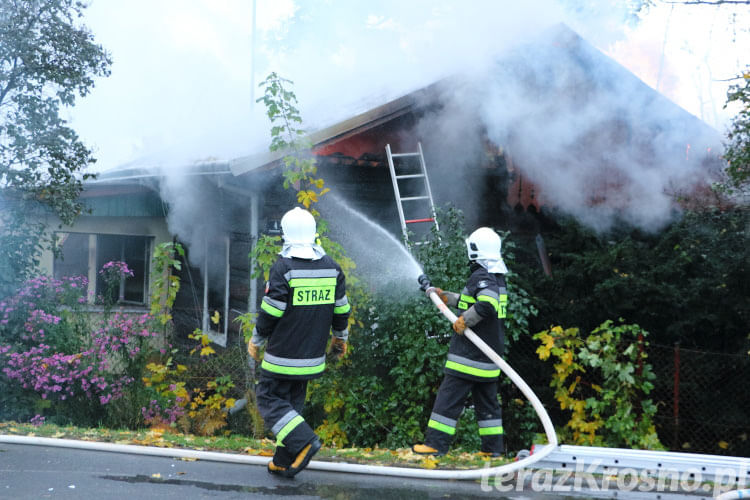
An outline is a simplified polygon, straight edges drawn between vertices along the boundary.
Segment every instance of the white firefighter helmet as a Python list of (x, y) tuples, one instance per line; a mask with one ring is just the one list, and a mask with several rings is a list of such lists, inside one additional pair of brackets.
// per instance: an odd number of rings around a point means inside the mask
[(286, 244), (314, 244), (316, 235), (316, 223), (314, 218), (310, 212), (299, 207), (295, 208), (285, 213), (281, 220), (281, 225), (284, 241)]
[(493, 229), (486, 227), (481, 227), (476, 230), (465, 240), (469, 259), (473, 261), (477, 261), (491, 272), (496, 273), (507, 273), (507, 269), (502, 258), (501, 249), (501, 238)]

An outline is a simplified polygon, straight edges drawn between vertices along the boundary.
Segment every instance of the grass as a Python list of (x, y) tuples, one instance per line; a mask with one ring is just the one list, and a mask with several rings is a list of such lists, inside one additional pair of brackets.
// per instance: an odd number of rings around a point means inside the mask
[[(0, 434), (44, 437), (171, 448), (185, 448), (206, 451), (212, 451), (262, 456), (272, 456), (275, 445), (274, 441), (267, 439), (258, 440), (251, 437), (228, 433), (221, 435), (206, 437), (180, 433), (172, 429), (161, 428), (137, 430), (125, 430), (102, 428), (84, 428), (46, 424), (38, 426), (13, 422), (0, 422)], [(508, 463), (511, 459), (501, 458), (492, 459), (477, 454), (454, 450), (442, 457), (424, 456), (415, 454), (409, 449), (359, 448), (336, 448), (322, 447), (315, 460), (361, 464), (436, 469), (463, 469), (484, 468), (488, 462), (492, 467)]]

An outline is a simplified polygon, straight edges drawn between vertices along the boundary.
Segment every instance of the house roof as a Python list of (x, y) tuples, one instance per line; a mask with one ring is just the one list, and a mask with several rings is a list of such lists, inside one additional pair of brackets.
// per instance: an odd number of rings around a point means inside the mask
[[(308, 137), (314, 147), (319, 147), (368, 130), (410, 112), (417, 103), (430, 94), (436, 85), (440, 85), (442, 81), (393, 100), (360, 114), (311, 133)], [(284, 157), (286, 152), (281, 151), (269, 152), (271, 151), (234, 159), (230, 163), (230, 168), (235, 177), (260, 168), (274, 164)]]

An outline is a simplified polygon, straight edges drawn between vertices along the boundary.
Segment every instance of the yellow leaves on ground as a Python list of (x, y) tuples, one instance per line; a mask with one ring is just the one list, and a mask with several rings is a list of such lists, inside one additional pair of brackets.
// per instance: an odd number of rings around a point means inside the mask
[(154, 428), (146, 433), (142, 439), (133, 439), (130, 443), (145, 446), (152, 446), (166, 448), (171, 448), (175, 446), (172, 443), (164, 439), (163, 435), (164, 433), (164, 429), (158, 428)]
[(432, 469), (436, 468), (438, 461), (435, 457), (426, 457), (428, 458), (424, 458), (421, 462), (422, 467), (426, 469)]

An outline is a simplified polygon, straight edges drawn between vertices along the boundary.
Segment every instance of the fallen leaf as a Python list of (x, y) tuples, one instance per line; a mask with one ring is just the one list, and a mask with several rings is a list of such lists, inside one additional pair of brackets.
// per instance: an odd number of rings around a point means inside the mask
[(193, 462), (198, 460), (197, 458), (191, 457), (181, 457), (180, 460), (185, 461)]
[(159, 473), (155, 473), (150, 476), (153, 478), (161, 478), (161, 474)]

